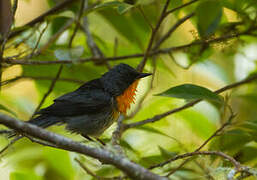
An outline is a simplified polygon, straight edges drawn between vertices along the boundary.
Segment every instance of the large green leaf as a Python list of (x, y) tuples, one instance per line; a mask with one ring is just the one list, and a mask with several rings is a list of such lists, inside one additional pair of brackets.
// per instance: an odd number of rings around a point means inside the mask
[(179, 116), (189, 125), (192, 130), (193, 133), (197, 135), (203, 139), (210, 137), (215, 130), (216, 128), (215, 124), (207, 117), (209, 116), (205, 116), (199, 112), (196, 111), (191, 109), (187, 109), (178, 113)]
[(53, 169), (64, 178), (68, 180), (72, 178), (74, 174), (74, 172), (69, 155), (69, 153), (63, 150), (48, 148), (50, 147), (45, 147), (44, 150), (45, 159), (47, 160), (51, 168)]
[(250, 134), (246, 132), (239, 129), (234, 129), (236, 130), (232, 130), (228, 131), (221, 136), (220, 136), (215, 139), (212, 142), (211, 148), (223, 151), (229, 151), (236, 152), (241, 149), (243, 148), (243, 146), (253, 140), (253, 139)]
[[(240, 14), (249, 14), (252, 12), (250, 11), (246, 11), (249, 9), (255, 10), (257, 9), (257, 5), (256, 0), (223, 0), (222, 3), (224, 6), (225, 7), (233, 10)], [(256, 11), (255, 12), (256, 14)]]
[(219, 1), (220, 0), (203, 0), (198, 6), (196, 10), (197, 23), (197, 27), (199, 32), (202, 37), (208, 36), (214, 33), (216, 29), (217, 29), (221, 19), (222, 13), (222, 7)]
[(156, 95), (161, 96), (171, 97), (180, 98), (184, 99), (189, 100), (203, 99), (212, 101), (217, 102), (222, 102), (222, 98), (220, 96), (206, 88), (192, 84), (185, 84), (174, 87), (173, 87), (159, 94)]

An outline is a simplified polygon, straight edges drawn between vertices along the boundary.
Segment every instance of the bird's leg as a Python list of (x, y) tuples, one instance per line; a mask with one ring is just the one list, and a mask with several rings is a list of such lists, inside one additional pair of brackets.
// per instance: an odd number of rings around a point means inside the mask
[[(83, 137), (90, 141), (91, 141), (95, 142), (96, 141), (87, 135), (83, 134), (81, 134)], [(97, 141), (104, 146), (106, 145), (103, 141), (98, 138), (96, 138)]]
[(106, 145), (101, 139), (97, 138), (95, 139), (102, 144), (104, 147)]
[(83, 134), (81, 134), (83, 137), (90, 141), (95, 141), (87, 135)]

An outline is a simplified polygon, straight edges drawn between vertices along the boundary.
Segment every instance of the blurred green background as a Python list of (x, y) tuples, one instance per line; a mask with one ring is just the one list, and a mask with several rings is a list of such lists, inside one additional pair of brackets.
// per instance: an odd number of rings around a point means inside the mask
[[(256, 29), (251, 36), (245, 35), (215, 43), (206, 47), (199, 45), (174, 51), (170, 54), (162, 54), (149, 58), (144, 71), (151, 72), (156, 69), (153, 80), (149, 78), (140, 81), (137, 96), (137, 102), (144, 98), (142, 106), (137, 114), (125, 122), (129, 123), (146, 119), (180, 106), (184, 104), (184, 100), (166, 97), (153, 96), (175, 86), (187, 83), (203, 86), (211, 90), (216, 90), (226, 85), (243, 79), (256, 71), (257, 49), (257, 34)], [(122, 135), (122, 145), (130, 159), (147, 167), (171, 157), (175, 154), (189, 152), (197, 148), (226, 120), (229, 113), (224, 112), (224, 108), (216, 106), (211, 103), (204, 101), (191, 108), (167, 117), (155, 123), (128, 130)], [(9, 149), (1, 158), (0, 179), (21, 180), (85, 180), (94, 179), (80, 168), (73, 158), (77, 157), (99, 176), (111, 177), (121, 175), (120, 171), (109, 165), (103, 165), (98, 161), (88, 157), (82, 157), (78, 154), (41, 146), (26, 139), (22, 139)], [(178, 27), (174, 33), (160, 47), (165, 48), (187, 44), (202, 39), (210, 39), (244, 31), (257, 24), (257, 3), (253, 0), (229, 0), (215, 1), (213, 6), (206, 6), (202, 0), (171, 14), (166, 18), (157, 34), (157, 39), (167, 32), (179, 19), (192, 12), (196, 12), (195, 16)], [(107, 6), (87, 14), (90, 30), (96, 43), (106, 57), (142, 53), (147, 47), (151, 31), (148, 24), (138, 9), (139, 5), (152, 26), (156, 24), (165, 1), (161, 0), (139, 0), (124, 13), (115, 6)], [(232, 90), (226, 91), (223, 96), (229, 96), (228, 103), (237, 115), (230, 127), (220, 136), (213, 139), (204, 149), (222, 151), (234, 157), (243, 164), (256, 168), (257, 162), (257, 110), (256, 81), (248, 84)], [(92, 62), (80, 64), (75, 61), (92, 55), (87, 45), (87, 39), (83, 31), (78, 30), (70, 50), (67, 45), (75, 27), (74, 23), (70, 28), (65, 31), (56, 42), (50, 45), (43, 54), (30, 59), (36, 61), (72, 59), (75, 63), (66, 65), (60, 77), (87, 81), (98, 77), (108, 70), (105, 66), (97, 66)], [(23, 78), (1, 87), (0, 104), (5, 106), (12, 114), (1, 108), (1, 112), (22, 120), (28, 120), (51, 84), (51, 80), (43, 80)], [(5, 57), (12, 56), (24, 51), (31, 51), (47, 23), (48, 27), (40, 42), (40, 48), (69, 20), (76, 17), (80, 3), (75, 3), (56, 15), (49, 16), (45, 22), (30, 28), (25, 32), (8, 42)], [(171, 179), (208, 179), (207, 173), (217, 179), (225, 179), (225, 176), (232, 167), (220, 158), (200, 156), (172, 175)], [(15, 28), (25, 24), (55, 5), (60, 0), (19, 0), (15, 21)], [(5, 67), (2, 82), (18, 76), (35, 77), (55, 77), (59, 65), (14, 65)], [(58, 81), (52, 92), (43, 105), (45, 107), (51, 104), (53, 99), (63, 94), (76, 89), (81, 83)], [(83, 137), (65, 132), (63, 127), (51, 127), (50, 130), (79, 141), (83, 141)], [(157, 168), (153, 171), (160, 174), (168, 172), (173, 168), (180, 164), (181, 160), (166, 166), (162, 170)], [(169, 10), (189, 1), (184, 0), (170, 0)], [(113, 124), (100, 138), (109, 139), (117, 124)], [(142, 58), (121, 60), (134, 67), (138, 65)], [(8, 142), (6, 138), (0, 136), (0, 144), (2, 149)], [(109, 65), (114, 66), (122, 61), (111, 61)], [(110, 2), (93, 0), (89, 4)], [(27, 35), (31, 37), (24, 42), (20, 43)], [(72, 58), (68, 56), (71, 50), (75, 54)], [(137, 103), (131, 110), (131, 114), (137, 107)], [(15, 42), (20, 45), (14, 47)], [(96, 146), (93, 142), (88, 144)], [(130, 7), (127, 3), (125, 7)]]

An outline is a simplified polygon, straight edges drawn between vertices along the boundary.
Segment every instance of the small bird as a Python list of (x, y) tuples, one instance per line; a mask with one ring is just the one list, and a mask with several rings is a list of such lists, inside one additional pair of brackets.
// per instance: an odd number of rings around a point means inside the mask
[(38, 116), (27, 122), (44, 128), (57, 124), (66, 124), (66, 128), (69, 132), (80, 134), (86, 138), (93, 137), (97, 137), (103, 133), (121, 114), (126, 115), (127, 111), (135, 100), (136, 90), (139, 80), (140, 79), (151, 75), (151, 73), (141, 73), (126, 64), (121, 63), (110, 70), (97, 79), (87, 82), (74, 91), (63, 95), (55, 100), (53, 104), (37, 112)]

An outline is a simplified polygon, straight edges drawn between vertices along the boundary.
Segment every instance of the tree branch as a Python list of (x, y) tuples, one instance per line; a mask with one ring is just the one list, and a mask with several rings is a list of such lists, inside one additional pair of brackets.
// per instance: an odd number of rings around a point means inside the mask
[(92, 157), (97, 159), (103, 163), (107, 164), (111, 164), (121, 170), (125, 173), (131, 178), (137, 180), (167, 180), (167, 178), (158, 176), (158, 175), (152, 173), (143, 167), (139, 165), (134, 163), (123, 157), (117, 155), (105, 149), (97, 148), (90, 147), (74, 141), (70, 139), (56, 134), (31, 124), (22, 121), (16, 120), (12, 118), (2, 114), (0, 114), (0, 123), (23, 134), (31, 136), (50, 143), (56, 145), (58, 148), (73, 152), (76, 152), (88, 156)]
[(214, 155), (219, 156), (227, 160), (235, 167), (237, 171), (240, 171), (242, 169), (242, 165), (232, 157), (222, 152), (216, 151), (194, 151), (196, 152), (184, 153), (186, 154), (177, 155), (167, 161), (164, 162), (150, 167), (149, 169), (152, 169), (157, 167), (161, 167), (167, 164), (177, 160), (179, 159), (183, 159), (189, 157), (199, 155)]
[[(153, 56), (159, 54), (168, 54), (171, 52), (188, 48), (197, 45), (218, 43), (229, 39), (236, 38), (242, 35), (251, 35), (250, 33), (255, 29), (253, 28), (252, 28), (248, 30), (247, 31), (225, 35), (220, 37), (207, 40), (196, 41), (183, 45), (160, 49), (158, 50), (149, 52), (148, 56)], [(16, 65), (14, 64), (27, 65), (41, 65), (60, 64), (71, 64), (75, 63), (71, 60), (53, 61), (31, 61), (24, 59), (16, 59), (8, 58), (9, 57), (5, 58), (3, 63)], [(100, 57), (91, 57), (83, 59), (77, 60), (76, 63), (85, 63), (93, 61), (115, 61), (129, 59), (144, 57), (145, 54), (141, 53), (137, 53), (137, 54), (126, 55), (122, 56), (117, 56), (98, 58)]]
[[(28, 76), (20, 75), (22, 76), (18, 76), (11, 79), (6, 80), (1, 83), (1, 86), (4, 86), (17, 81), (23, 79), (39, 80), (48, 80), (52, 81), (54, 78), (55, 77), (41, 76)], [(58, 81), (63, 81), (67, 82), (81, 84), (86, 82), (81, 80), (76, 79), (66, 78), (59, 78)]]

